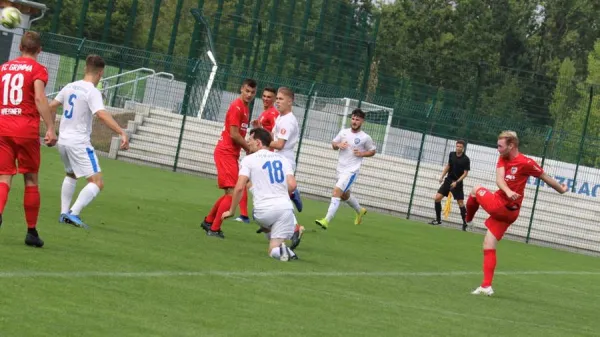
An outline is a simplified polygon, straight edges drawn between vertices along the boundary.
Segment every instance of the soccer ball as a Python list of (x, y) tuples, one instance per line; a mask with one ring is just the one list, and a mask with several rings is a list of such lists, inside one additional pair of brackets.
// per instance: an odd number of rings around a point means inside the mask
[(21, 13), (17, 8), (13, 7), (7, 7), (2, 10), (2, 13), (0, 21), (0, 22), (3, 26), (9, 29), (13, 29), (17, 27), (21, 24)]

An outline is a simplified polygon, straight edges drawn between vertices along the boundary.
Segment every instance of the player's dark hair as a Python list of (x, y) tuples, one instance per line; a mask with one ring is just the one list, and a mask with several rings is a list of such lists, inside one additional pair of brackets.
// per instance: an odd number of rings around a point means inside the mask
[(353, 110), (351, 115), (354, 116), (364, 119), (365, 119), (366, 115), (361, 109), (357, 108), (358, 109)]
[(280, 92), (285, 95), (289, 97), (293, 100), (295, 99), (294, 91), (287, 87), (280, 87), (278, 90), (278, 92)]
[(456, 144), (460, 144), (463, 145), (464, 148), (466, 146), (466, 142), (464, 140), (460, 139), (456, 141)]
[(32, 31), (28, 31), (23, 34), (23, 36), (21, 40), (20, 47), (21, 52), (28, 54), (37, 54), (40, 50), (42, 44), (41, 41), (41, 37), (39, 33)]
[(276, 95), (277, 94), (277, 90), (273, 87), (265, 87), (263, 91), (267, 91), (272, 93)]
[(246, 85), (253, 89), (257, 87), (257, 82), (253, 79), (247, 78), (242, 82), (242, 86)]
[(100, 56), (91, 54), (87, 56), (86, 61), (86, 71), (88, 72), (97, 73), (101, 70), (105, 68), (105, 63), (104, 59)]
[(259, 140), (262, 144), (263, 146), (268, 147), (272, 141), (272, 137), (270, 132), (263, 128), (255, 128), (250, 131), (250, 135), (255, 139)]

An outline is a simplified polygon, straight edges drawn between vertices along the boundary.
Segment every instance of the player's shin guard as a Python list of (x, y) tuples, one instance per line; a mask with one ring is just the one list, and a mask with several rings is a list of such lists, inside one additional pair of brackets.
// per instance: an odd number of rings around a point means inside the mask
[(40, 195), (39, 191), (38, 186), (26, 186), (24, 192), (24, 199), (23, 201), (26, 221), (27, 223), (28, 229), (32, 229), (36, 228), (39, 213), (40, 205)]
[(476, 199), (476, 198), (470, 195), (467, 201), (466, 208), (466, 212), (465, 221), (470, 223), (473, 219), (475, 214), (479, 208), (479, 204)]
[(209, 213), (205, 218), (205, 222), (209, 223), (213, 223), (215, 219), (220, 205), (222, 201), (225, 197), (227, 195), (223, 195), (218, 199), (212, 207)]
[(439, 223), (441, 223), (441, 213), (442, 209), (441, 202), (437, 202), (436, 200), (435, 205), (436, 221)]
[(483, 271), (484, 275), (481, 287), (490, 287), (492, 284), (497, 259), (496, 258), (496, 249), (484, 249), (483, 254), (484, 254), (483, 267)]
[(4, 209), (7, 202), (10, 189), (9, 185), (5, 183), (0, 183), (0, 214), (4, 213)]
[(100, 193), (100, 188), (94, 183), (88, 183), (80, 192), (77, 199), (73, 205), (71, 209), (71, 213), (75, 215), (79, 215), (84, 208)]
[(230, 209), (232, 201), (232, 196), (230, 195), (225, 195), (222, 199), (220, 203), (215, 217), (213, 222), (212, 223), (211, 227), (211, 231), (216, 232), (221, 230), (222, 219), (221, 218), (222, 214)]
[(241, 200), (240, 201), (239, 208), (240, 206), (240, 215), (247, 218), (248, 216), (248, 193), (247, 188), (244, 188)]
[(77, 180), (72, 178), (68, 176), (65, 176), (62, 186), (61, 191), (61, 214), (65, 214), (69, 211), (74, 193), (76, 188)]
[(336, 213), (339, 207), (341, 198), (336, 197), (332, 197), (331, 200), (326, 217), (326, 219), (328, 222), (332, 220)]

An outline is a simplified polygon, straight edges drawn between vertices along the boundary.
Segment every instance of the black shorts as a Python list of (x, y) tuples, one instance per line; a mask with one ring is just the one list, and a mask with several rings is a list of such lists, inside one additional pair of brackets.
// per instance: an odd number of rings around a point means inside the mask
[(464, 200), (464, 195), (463, 184), (462, 182), (458, 183), (454, 189), (451, 189), (451, 186), (452, 180), (446, 178), (440, 187), (437, 192), (445, 197), (447, 197), (450, 191), (453, 195), (454, 200)]

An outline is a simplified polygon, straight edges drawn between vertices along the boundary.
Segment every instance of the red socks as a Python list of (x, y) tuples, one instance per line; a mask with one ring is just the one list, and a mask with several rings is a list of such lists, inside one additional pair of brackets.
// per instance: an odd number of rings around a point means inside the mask
[(496, 259), (496, 249), (484, 249), (483, 254), (484, 252), (483, 269), (484, 277), (482, 282), (481, 287), (491, 287), (493, 278), (497, 260)]
[(205, 221), (208, 223), (213, 223), (216, 217), (219, 206), (225, 195), (223, 195), (217, 200), (211, 209), (209, 213), (205, 218)]
[(37, 222), (39, 213), (40, 205), (40, 195), (39, 191), (38, 186), (26, 186), (24, 192), (24, 206), (25, 216), (28, 228), (28, 229), (32, 229), (36, 227)]
[(6, 183), (0, 183), (0, 214), (4, 213), (4, 209), (8, 199), (8, 195), (10, 190), (9, 184), (8, 186)]
[(466, 214), (465, 221), (470, 223), (473, 219), (475, 214), (479, 208), (479, 206), (480, 206), (475, 197), (469, 195), (466, 206)]
[(213, 222), (212, 221), (211, 231), (220, 231), (221, 227), (222, 220), (221, 218), (222, 214), (230, 209), (232, 202), (232, 196), (230, 195), (227, 195), (223, 196), (217, 210), (216, 215)]
[(248, 193), (247, 188), (244, 188), (241, 200), (239, 205), (240, 209), (240, 215), (246, 217), (248, 217)]

